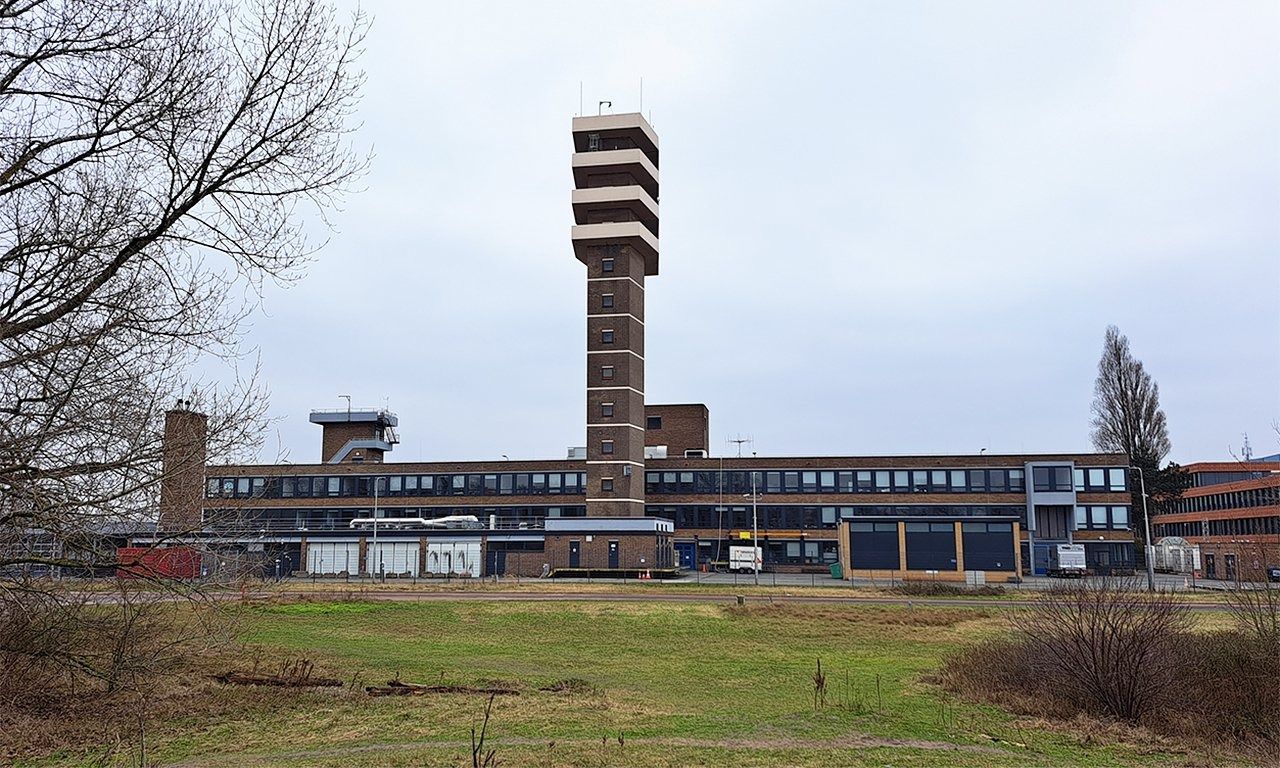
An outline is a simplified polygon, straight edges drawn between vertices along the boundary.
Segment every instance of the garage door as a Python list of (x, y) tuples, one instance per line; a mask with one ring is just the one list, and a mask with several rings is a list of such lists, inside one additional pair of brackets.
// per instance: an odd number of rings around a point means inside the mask
[(376, 573), (381, 561), (382, 572), (388, 575), (397, 575), (414, 576), (418, 575), (419, 549), (419, 542), (416, 540), (387, 542), (379, 541), (376, 549), (370, 544), (368, 570), (372, 573)]
[(320, 542), (311, 542), (308, 547), (307, 562), (307, 573), (320, 575), (346, 573), (354, 575), (359, 572), (359, 542), (344, 542), (322, 541)]
[(480, 542), (476, 540), (454, 540), (440, 541), (428, 541), (426, 573), (441, 575), (449, 574), (454, 575), (466, 574), (474, 576), (480, 576)]

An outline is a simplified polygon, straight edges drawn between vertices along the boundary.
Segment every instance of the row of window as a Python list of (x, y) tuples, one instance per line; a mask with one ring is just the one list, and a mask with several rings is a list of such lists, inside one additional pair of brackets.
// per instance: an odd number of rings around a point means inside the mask
[[(1025, 507), (1020, 505), (881, 505), (835, 506), (758, 505), (756, 509), (756, 525), (761, 529), (799, 530), (804, 529), (834, 529), (843, 520), (868, 516), (921, 517), (995, 517), (1018, 518), (1025, 517)], [(646, 516), (672, 519), (677, 530), (688, 529), (702, 529), (744, 530), (752, 528), (752, 511), (750, 506), (679, 505), (675, 506), (646, 506)]]
[(1276, 486), (1199, 496), (1179, 498), (1173, 506), (1175, 512), (1200, 512), (1280, 505), (1280, 486)]
[(1194, 487), (1199, 487), (1243, 481), (1267, 476), (1269, 472), (1257, 471), (1236, 471), (1232, 472), (1196, 472), (1192, 474), (1192, 483)]
[[(799, 470), (646, 472), (646, 494), (743, 494), (755, 490), (761, 493), (1024, 493), (1026, 489), (1023, 469), (982, 469), (936, 470)], [(207, 498), (372, 497), (376, 481), (378, 496), (457, 496), (582, 494), (585, 488), (585, 473), (505, 473), (420, 475), (209, 478), (206, 490)], [(1273, 488), (1181, 500), (1179, 511), (1195, 511), (1276, 503), (1280, 490)], [(1077, 491), (1124, 491), (1125, 470), (1118, 468), (1076, 469), (1074, 486)], [(1058, 468), (1069, 472), (1069, 468), (1035, 467), (1034, 472), (1037, 490), (1060, 490)], [(614, 454), (614, 441), (602, 441), (601, 452)], [(660, 429), (660, 416), (649, 418)], [(613, 404), (603, 405), (611, 413)]]
[(1077, 530), (1127, 530), (1129, 526), (1129, 506), (1094, 506), (1076, 506), (1075, 511), (1075, 526)]
[(1203, 536), (1240, 536), (1263, 535), (1280, 535), (1280, 516), (1266, 516), (1218, 520), (1160, 523), (1155, 524), (1156, 536), (1177, 536), (1185, 538)]
[(586, 473), (514, 473), (370, 476), (258, 477), (209, 478), (205, 492), (208, 498), (272, 498), (373, 497), (375, 486), (377, 495), (390, 497), (413, 496), (419, 497), (573, 494), (585, 493)]
[[(755, 491), (766, 493), (1023, 493), (1026, 489), (1024, 469), (969, 469), (887, 470), (766, 470), (750, 472), (737, 470), (721, 473), (714, 471), (646, 472), (646, 493), (719, 494), (723, 483), (723, 493), (750, 493), (754, 479)], [(1125, 468), (1092, 468), (1075, 470), (1074, 477), (1070, 467), (1033, 467), (1033, 481), (1037, 491), (1120, 492), (1127, 491)]]
[(723, 473), (711, 471), (646, 472), (646, 493), (663, 494), (731, 494), (750, 493), (754, 489), (761, 493), (1006, 493), (1025, 493), (1024, 471), (1020, 469), (992, 469), (952, 470), (931, 470), (797, 470), (727, 471)]
[[(312, 530), (332, 530), (349, 528), (352, 519), (373, 517), (373, 508), (284, 508), (278, 509), (228, 510), (205, 510), (204, 517), (205, 523), (215, 527), (248, 528), (258, 525), (276, 529), (287, 527)], [(428, 519), (456, 515), (471, 515), (487, 526), (491, 515), (496, 516), (508, 527), (517, 526), (522, 522), (536, 522), (551, 518), (586, 517), (586, 507), (582, 505), (567, 506), (442, 507), (378, 508), (378, 518), (419, 517)]]

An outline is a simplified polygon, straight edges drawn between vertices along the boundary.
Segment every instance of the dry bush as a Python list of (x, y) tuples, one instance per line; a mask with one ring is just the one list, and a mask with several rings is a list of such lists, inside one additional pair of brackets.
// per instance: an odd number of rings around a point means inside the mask
[(894, 587), (888, 591), (898, 595), (926, 597), (969, 596), (996, 596), (1006, 594), (1004, 586), (994, 585), (968, 586), (947, 582), (925, 581), (905, 581), (899, 585)]
[[(997, 704), (1018, 713), (1064, 722), (1084, 717), (1101, 717), (1145, 726), (1158, 733), (1208, 744), (1230, 743), (1234, 749), (1269, 764), (1280, 764), (1280, 658), (1265, 616), (1233, 611), (1238, 626), (1233, 631), (1194, 633), (1188, 608), (1166, 593), (1150, 595), (1129, 584), (1085, 584), (1041, 595), (1033, 607), (1010, 618), (1010, 632), (967, 648), (949, 657), (936, 678), (942, 686), (969, 699)], [(1266, 598), (1256, 595), (1231, 599), (1256, 606), (1266, 605)]]
[(1148, 595), (1131, 584), (1106, 580), (1040, 596), (1033, 608), (1013, 614), (1011, 623), (1020, 641), (1026, 645), (1035, 674), (1079, 710), (1137, 723), (1155, 710), (1168, 705), (1179, 689), (1180, 639), (1191, 630), (1190, 609), (1167, 592)]
[(42, 584), (38, 589), (19, 589), (10, 584), (0, 591), (0, 705), (37, 711), (58, 705), (67, 697), (147, 690), (156, 677), (169, 673), (183, 657), (226, 636), (233, 628), (227, 611), (217, 610), (218, 621), (210, 621), (214, 608), (181, 600), (122, 581), (114, 593), (85, 593), (54, 589)]

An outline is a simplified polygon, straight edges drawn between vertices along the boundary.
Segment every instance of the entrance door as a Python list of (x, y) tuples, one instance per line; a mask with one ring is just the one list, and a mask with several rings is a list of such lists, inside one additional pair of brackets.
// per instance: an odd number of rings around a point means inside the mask
[(581, 546), (581, 542), (576, 540), (571, 540), (569, 543), (569, 568), (580, 568), (581, 554), (580, 550)]
[(1237, 578), (1237, 567), (1236, 556), (1233, 554), (1226, 554), (1224, 557), (1225, 571), (1225, 579), (1229, 581), (1235, 581)]
[(684, 569), (694, 569), (696, 565), (695, 563), (696, 557), (696, 544), (692, 543), (681, 543), (675, 545), (679, 559), (679, 566)]
[(1050, 560), (1050, 547), (1055, 545), (1036, 543), (1035, 550), (1034, 575), (1047, 575)]
[(505, 574), (507, 550), (488, 549), (486, 555), (486, 562), (485, 575), (495, 575), (500, 576)]
[(1214, 554), (1206, 554), (1204, 557), (1206, 576), (1211, 579), (1217, 579), (1215, 556)]
[(617, 569), (620, 567), (619, 560), (619, 542), (616, 540), (610, 540), (608, 543), (608, 567), (611, 569)]

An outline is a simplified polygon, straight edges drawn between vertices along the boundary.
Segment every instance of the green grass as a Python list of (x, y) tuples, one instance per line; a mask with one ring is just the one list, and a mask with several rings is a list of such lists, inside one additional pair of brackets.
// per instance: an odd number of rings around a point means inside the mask
[[(504, 766), (734, 765), (739, 766), (1038, 766), (1169, 765), (1181, 759), (1152, 745), (1080, 738), (1063, 729), (1036, 727), (993, 709), (952, 700), (926, 680), (947, 652), (1000, 626), (994, 613), (957, 608), (791, 606), (734, 608), (699, 604), (458, 602), (417, 603), (303, 603), (251, 609), (240, 635), (266, 666), (302, 656), (316, 662), (319, 672), (379, 685), (396, 675), (410, 682), (472, 684), (499, 681), (522, 688), (521, 696), (497, 698), (489, 734)], [(466, 695), (372, 698), (351, 690), (301, 693), (233, 690), (207, 683), (200, 697), (234, 697), (227, 704), (162, 718), (148, 729), (150, 757), (163, 765), (400, 766), (470, 765), (469, 729), (480, 722), (484, 698)], [(588, 681), (594, 692), (569, 695), (536, 690), (567, 677)], [(812, 677), (819, 657), (827, 674), (827, 705), (814, 709)]]

